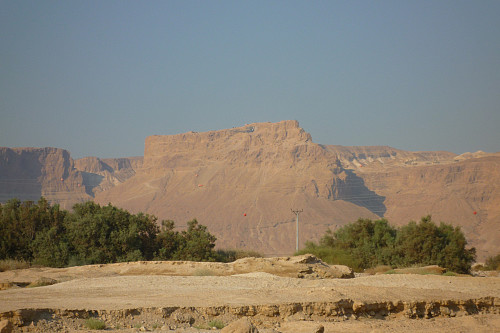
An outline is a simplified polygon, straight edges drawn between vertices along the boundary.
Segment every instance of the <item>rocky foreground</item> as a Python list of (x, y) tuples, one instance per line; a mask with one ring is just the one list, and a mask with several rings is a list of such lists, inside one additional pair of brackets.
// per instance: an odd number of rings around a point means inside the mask
[[(328, 266), (311, 255), (285, 258), (246, 258), (230, 264), (181, 262), (146, 262), (85, 266), (60, 269), (34, 268), (0, 273), (0, 283), (5, 290), (0, 291), (0, 320), (5, 325), (5, 331), (12, 330), (16, 332), (82, 332), (88, 330), (86, 326), (89, 317), (105, 323), (108, 330), (126, 332), (149, 331), (203, 332), (248, 332), (252, 331), (267, 332), (303, 332), (378, 331), (390, 332), (409, 331), (468, 331), (491, 332), (500, 330), (500, 277), (447, 276), (402, 274), (365, 276), (353, 278), (352, 272), (346, 266)], [(46, 281), (50, 285), (33, 288), (22, 288), (30, 283), (35, 286), (36, 282)], [(222, 329), (209, 329), (214, 321), (227, 326)], [(244, 330), (232, 330), (233, 325), (245, 326)]]

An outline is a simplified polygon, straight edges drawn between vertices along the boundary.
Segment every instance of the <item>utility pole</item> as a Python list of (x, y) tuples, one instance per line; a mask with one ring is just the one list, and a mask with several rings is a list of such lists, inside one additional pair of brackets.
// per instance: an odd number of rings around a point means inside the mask
[(291, 210), (295, 215), (296, 213), (296, 251), (300, 250), (299, 249), (299, 215), (302, 211), (303, 213), (303, 209), (299, 210), (295, 210), (291, 209)]

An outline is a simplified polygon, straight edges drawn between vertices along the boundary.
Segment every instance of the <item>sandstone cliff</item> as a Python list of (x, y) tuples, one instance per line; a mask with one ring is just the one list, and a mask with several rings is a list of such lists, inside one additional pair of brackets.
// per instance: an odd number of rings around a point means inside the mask
[(453, 162), (411, 167), (385, 168), (365, 166), (358, 174), (363, 180), (365, 185), (376, 193), (385, 197), (384, 205), (388, 208), (383, 216), (395, 224), (405, 224), (411, 220), (417, 220), (430, 213), (435, 221), (442, 221), (460, 226), (467, 236), (470, 244), (477, 247), (480, 261), (488, 255), (496, 255), (500, 250), (500, 156), (492, 156), (467, 160), (454, 160)]
[(74, 161), (71, 157), (69, 152), (63, 149), (47, 147), (43, 148), (14, 148), (0, 147), (0, 202), (4, 202), (12, 198), (36, 201), (43, 195), (50, 203), (59, 203), (63, 209), (71, 209), (75, 203), (92, 200), (96, 192), (108, 189), (126, 180), (135, 174), (134, 170), (142, 166), (142, 157), (111, 159), (101, 159), (94, 157), (85, 158)]
[(42, 195), (51, 202), (56, 202), (60, 204), (62, 208), (69, 209), (74, 203), (88, 200), (89, 198), (85, 191), (82, 174), (74, 168), (73, 162), (68, 151), (57, 148), (12, 148), (0, 147), (0, 202), (4, 202), (12, 198), (37, 201)]
[(409, 152), (386, 146), (365, 146), (361, 147), (325, 146), (313, 143), (309, 134), (303, 131), (294, 120), (277, 123), (252, 124), (237, 128), (211, 132), (147, 137), (143, 169), (122, 185), (100, 194), (95, 198), (102, 203), (109, 201), (136, 211), (144, 211), (182, 223), (195, 216), (219, 237), (219, 246), (255, 248), (267, 253), (290, 253), (294, 248), (295, 228), (294, 217), (289, 208), (304, 208), (301, 216), (301, 244), (308, 239), (318, 239), (326, 228), (335, 228), (360, 217), (387, 217), (392, 224), (401, 225), (431, 213), (435, 220), (461, 226), (472, 245), (477, 247), (480, 260), (499, 251), (497, 241), (500, 237), (499, 191), (500, 177), (497, 161), (500, 155), (480, 152), (458, 155), (448, 152)]
[(129, 178), (135, 175), (135, 170), (141, 168), (143, 159), (142, 157), (121, 158), (109, 159), (102, 159), (95, 157), (86, 157), (75, 160), (75, 168), (82, 172), (83, 182), (88, 195), (94, 197), (96, 193), (105, 191), (125, 181)]
[(0, 148), (0, 202), (13, 197), (36, 200), (42, 195), (66, 208), (79, 201), (93, 199), (102, 204), (110, 202), (133, 212), (143, 212), (156, 215), (161, 219), (172, 219), (182, 228), (189, 219), (196, 218), (218, 237), (218, 246), (254, 249), (267, 254), (289, 255), (295, 250), (295, 216), (290, 209), (305, 209), (300, 215), (300, 243), (319, 239), (327, 228), (333, 229), (362, 217), (372, 218), (385, 217), (393, 224), (402, 225), (431, 213), (434, 220), (461, 226), (472, 245), (477, 247), (479, 261), (500, 251), (500, 153), (475, 152), (458, 155), (448, 152), (409, 152), (386, 146), (369, 146), (353, 147), (316, 144), (295, 120), (276, 123), (258, 123), (230, 129), (200, 133), (193, 132), (175, 135), (151, 136), (146, 139), (144, 157), (115, 159), (83, 158), (73, 162), (66, 150), (52, 148)]
[[(138, 169), (136, 175), (122, 184), (107, 191), (96, 194), (96, 201), (103, 203), (111, 202), (135, 211), (145, 211), (164, 219), (172, 219), (181, 225), (195, 217), (218, 237), (218, 246), (253, 248), (269, 254), (289, 254), (295, 250), (295, 217), (290, 208), (306, 208), (301, 215), (301, 244), (310, 239), (315, 239), (329, 227), (335, 227), (362, 217), (377, 218), (376, 214), (361, 205), (343, 200), (338, 200), (351, 182), (357, 180), (356, 176), (348, 173), (341, 166), (338, 159), (321, 146), (311, 141), (311, 136), (300, 127), (296, 121), (285, 121), (278, 123), (261, 123), (220, 131), (148, 137), (146, 141), (143, 169)], [(358, 191), (369, 191), (360, 186)]]

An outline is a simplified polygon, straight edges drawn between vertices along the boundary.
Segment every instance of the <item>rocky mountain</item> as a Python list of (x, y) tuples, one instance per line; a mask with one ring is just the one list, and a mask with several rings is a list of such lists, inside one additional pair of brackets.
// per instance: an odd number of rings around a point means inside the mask
[(301, 216), (301, 242), (315, 238), (329, 228), (355, 220), (360, 216), (376, 218), (375, 214), (364, 207), (338, 198), (346, 185), (357, 177), (346, 173), (337, 159), (321, 146), (312, 142), (311, 136), (298, 126), (297, 121), (285, 121), (278, 123), (253, 124), (238, 128), (201, 133), (189, 133), (166, 136), (151, 136), (146, 139), (143, 168), (136, 171), (136, 175), (118, 186), (97, 194), (95, 200), (101, 203), (111, 202), (135, 212), (146, 211), (159, 217), (172, 219), (180, 225), (195, 217), (217, 236), (219, 247), (253, 248), (269, 254), (291, 253), (295, 248), (295, 216), (290, 209), (305, 209)]
[(409, 167), (389, 167), (383, 168), (379, 165), (367, 165), (357, 172), (366, 186), (381, 196), (385, 197), (384, 204), (387, 208), (384, 217), (395, 224), (404, 224), (411, 220), (417, 220), (422, 216), (431, 214), (435, 221), (443, 221), (461, 226), (471, 244), (477, 247), (480, 258), (484, 258), (485, 254), (494, 255), (500, 252), (500, 154), (464, 160), (459, 155), (451, 161), (443, 161)]
[(141, 157), (106, 159), (100, 159), (96, 157), (86, 157), (75, 160), (75, 168), (81, 171), (85, 187), (87, 194), (93, 197), (98, 193), (109, 189), (125, 181), (129, 178), (135, 175), (135, 171), (142, 166), (143, 158)]
[(401, 225), (431, 213), (434, 220), (461, 225), (472, 246), (478, 247), (479, 261), (500, 251), (500, 153), (475, 152), (458, 155), (448, 152), (409, 152), (386, 146), (371, 146), (353, 147), (316, 144), (296, 121), (283, 121), (278, 123), (258, 123), (230, 129), (200, 133), (192, 132), (175, 135), (157, 135), (146, 138), (144, 157), (116, 159), (83, 158), (73, 161), (65, 150), (51, 148), (1, 148), (0, 153), (0, 200), (16, 197), (35, 200), (40, 194), (67, 207), (69, 203), (92, 199), (102, 204), (111, 203), (134, 212), (141, 211), (174, 221), (182, 228), (189, 219), (196, 218), (218, 237), (218, 247), (255, 249), (264, 253), (287, 255), (295, 250), (295, 215), (290, 209), (304, 210), (300, 215), (300, 244), (319, 239), (328, 228), (335, 229), (360, 217), (373, 218), (386, 217), (392, 224)]
[(56, 148), (12, 148), (0, 147), (0, 202), (4, 202), (12, 198), (18, 198), (22, 200), (30, 200), (37, 201), (42, 195), (50, 201), (59, 203), (64, 208), (70, 208), (75, 202), (79, 202), (91, 199), (86, 193), (83, 185), (83, 180), (82, 173), (74, 168), (74, 163), (68, 151)]
[(94, 157), (73, 160), (67, 150), (49, 147), (43, 148), (14, 148), (0, 147), (0, 202), (4, 202), (12, 198), (37, 201), (42, 195), (51, 202), (60, 204), (63, 209), (70, 209), (75, 203), (92, 200), (96, 193), (110, 188), (126, 180), (135, 174), (134, 170), (142, 165), (142, 157), (111, 159), (101, 159)]

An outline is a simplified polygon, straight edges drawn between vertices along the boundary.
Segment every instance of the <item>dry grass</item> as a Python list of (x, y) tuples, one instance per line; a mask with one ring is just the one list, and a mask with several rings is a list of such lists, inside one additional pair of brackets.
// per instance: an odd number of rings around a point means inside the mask
[(206, 329), (210, 330), (221, 329), (225, 327), (225, 325), (221, 320), (215, 319), (207, 323), (204, 323), (197, 325), (192, 326), (199, 329), (207, 330)]
[(27, 261), (8, 259), (3, 259), (5, 260), (0, 260), (0, 272), (2, 272), (12, 270), (29, 268), (30, 267), (30, 263), (26, 262)]
[(367, 273), (371, 275), (382, 274), (392, 270), (392, 267), (390, 266), (384, 265), (380, 265), (372, 268), (366, 269), (365, 269), (364, 273)]
[(386, 271), (385, 274), (408, 274), (429, 275), (441, 275), (445, 274), (446, 270), (445, 269), (438, 266), (432, 265), (431, 266), (415, 267), (392, 269)]
[(85, 325), (88, 329), (93, 330), (102, 330), (106, 329), (106, 324), (102, 321), (92, 318), (90, 318), (85, 321)]
[(29, 288), (39, 287), (51, 285), (58, 283), (58, 281), (50, 278), (42, 277), (31, 283), (26, 287)]

